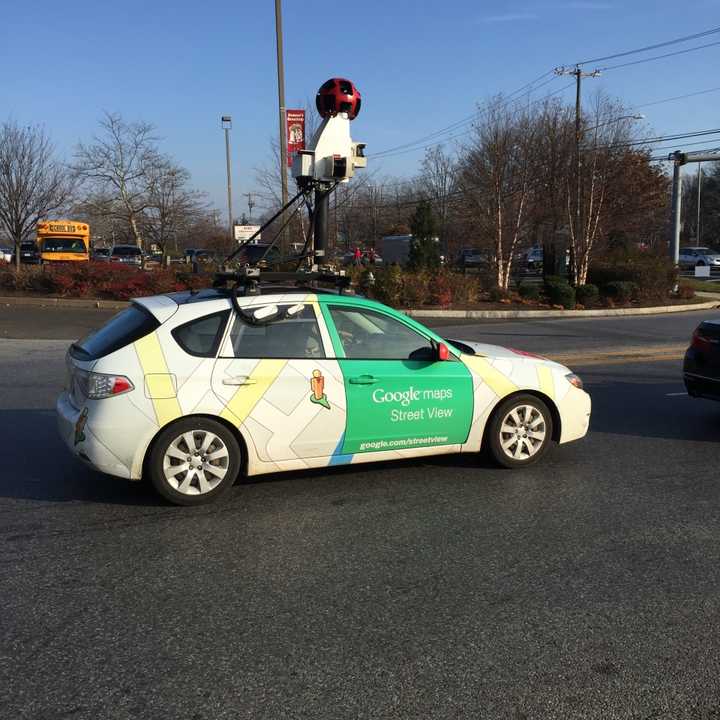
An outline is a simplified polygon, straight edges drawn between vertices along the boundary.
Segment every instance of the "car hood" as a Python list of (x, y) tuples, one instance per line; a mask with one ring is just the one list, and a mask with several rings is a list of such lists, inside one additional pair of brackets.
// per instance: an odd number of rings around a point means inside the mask
[(563, 365), (540, 355), (518, 349), (460, 339), (448, 339), (448, 343), (458, 346), (461, 351), (463, 345), (471, 348), (475, 355), (491, 358), (517, 360), (522, 359), (526, 361), (555, 366), (561, 368), (566, 368)]

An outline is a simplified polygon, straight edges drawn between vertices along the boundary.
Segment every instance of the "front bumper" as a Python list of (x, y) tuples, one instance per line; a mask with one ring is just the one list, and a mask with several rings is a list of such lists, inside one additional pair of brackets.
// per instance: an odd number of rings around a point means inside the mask
[(118, 459), (92, 432), (92, 405), (91, 401), (83, 409), (78, 409), (73, 405), (67, 392), (63, 392), (58, 398), (56, 405), (57, 422), (60, 435), (67, 446), (73, 454), (94, 468), (102, 472), (119, 477), (130, 479), (131, 475), (129, 468)]
[(586, 435), (589, 429), (592, 403), (590, 395), (583, 390), (571, 386), (571, 388), (557, 405), (561, 421), (561, 433), (559, 443), (565, 443), (580, 439)]

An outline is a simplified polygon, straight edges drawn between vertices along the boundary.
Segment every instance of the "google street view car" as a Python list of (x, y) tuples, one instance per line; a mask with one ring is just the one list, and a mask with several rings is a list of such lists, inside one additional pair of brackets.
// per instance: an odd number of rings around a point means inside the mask
[(261, 287), (246, 297), (223, 288), (139, 298), (98, 330), (72, 345), (67, 354), (67, 387), (56, 402), (60, 433), (73, 454), (102, 472), (128, 479), (148, 477), (159, 493), (174, 503), (189, 505), (211, 501), (228, 489), (242, 472), (248, 475), (452, 453), (476, 453), (484, 448), (504, 467), (525, 467), (541, 458), (552, 442), (564, 443), (584, 437), (588, 429), (591, 402), (579, 378), (564, 366), (541, 357), (496, 346), (448, 340), (394, 309), (357, 296), (303, 287)]

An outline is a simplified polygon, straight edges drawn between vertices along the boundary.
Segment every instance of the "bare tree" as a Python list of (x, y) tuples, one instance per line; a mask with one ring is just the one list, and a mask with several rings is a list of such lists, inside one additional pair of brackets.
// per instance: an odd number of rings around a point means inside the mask
[(456, 167), (454, 159), (446, 153), (442, 145), (427, 150), (421, 166), (421, 175), (418, 179), (419, 192), (430, 201), (434, 216), (437, 222), (440, 245), (445, 253), (448, 249), (448, 230), (451, 209), (455, 199), (454, 195), (457, 189), (456, 180)]
[(117, 113), (106, 113), (100, 121), (101, 134), (94, 137), (91, 144), (80, 143), (76, 148), (74, 168), (78, 176), (92, 192), (100, 196), (112, 199), (112, 212), (127, 222), (131, 230), (134, 241), (141, 249), (144, 244), (141, 226), (142, 215), (148, 206), (149, 198), (149, 186), (152, 180), (152, 170), (162, 164), (163, 160), (157, 148), (157, 139), (154, 135), (154, 126), (145, 122), (128, 123)]
[[(577, 227), (575, 211), (575, 192), (568, 186), (567, 203), (572, 282), (577, 286), (585, 284), (594, 247), (601, 236), (602, 222), (605, 216), (608, 198), (617, 166), (626, 156), (629, 141), (634, 137), (632, 120), (623, 106), (601, 93), (594, 97), (591, 114), (583, 120), (590, 126), (583, 134), (584, 143), (581, 149), (581, 226)], [(568, 179), (578, 175), (568, 173)]]
[(498, 288), (508, 290), (515, 250), (526, 225), (532, 189), (531, 183), (534, 167), (534, 144), (536, 127), (526, 110), (514, 111), (499, 97), (487, 106), (483, 120), (476, 126), (474, 139), (463, 151), (457, 182), (466, 200), (467, 211), (479, 230), (492, 238), (494, 278)]
[(171, 239), (174, 252), (178, 252), (177, 236), (183, 227), (187, 227), (206, 213), (208, 205), (204, 195), (200, 192), (189, 189), (190, 173), (167, 156), (162, 158), (147, 170), (147, 201), (143, 219), (144, 233), (149, 240), (159, 246), (164, 254)]
[(36, 127), (20, 127), (15, 121), (7, 121), (0, 128), (0, 223), (14, 243), (16, 266), (20, 265), (20, 242), (29, 237), (40, 219), (64, 208), (70, 199), (73, 191), (73, 181), (66, 168), (54, 158), (54, 146), (42, 128)]

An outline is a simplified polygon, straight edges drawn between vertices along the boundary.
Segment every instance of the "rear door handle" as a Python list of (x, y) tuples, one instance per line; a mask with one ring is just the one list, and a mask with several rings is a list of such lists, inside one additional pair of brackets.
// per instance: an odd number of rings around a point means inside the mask
[(360, 375), (362, 376), (353, 377), (349, 378), (349, 384), (370, 385), (379, 382), (377, 378), (371, 375)]
[(256, 384), (256, 380), (244, 375), (236, 376), (235, 377), (225, 378), (221, 381), (223, 385), (237, 386), (246, 385), (251, 385)]

